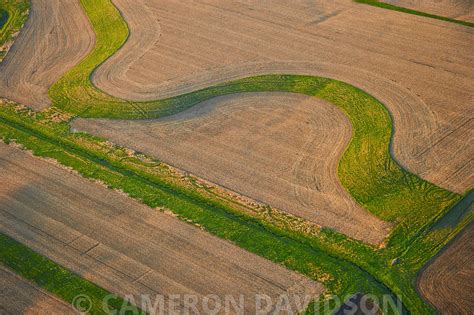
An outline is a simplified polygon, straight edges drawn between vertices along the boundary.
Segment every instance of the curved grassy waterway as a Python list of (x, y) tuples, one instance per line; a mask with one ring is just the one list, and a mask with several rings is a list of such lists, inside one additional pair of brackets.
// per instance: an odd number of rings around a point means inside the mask
[[(49, 91), (54, 107), (77, 116), (128, 119), (156, 118), (176, 113), (213, 97), (240, 92), (281, 91), (300, 93), (321, 98), (342, 109), (349, 118), (353, 127), (353, 136), (339, 163), (338, 175), (341, 182), (359, 204), (382, 219), (392, 222), (396, 225), (382, 248), (376, 248), (323, 228), (316, 237), (276, 227), (262, 219), (253, 217), (215, 199), (203, 196), (197, 191), (170, 183), (148, 170), (129, 164), (97, 149), (102, 140), (86, 135), (69, 133), (66, 124), (44, 124), (47, 114), (19, 114), (11, 107), (0, 107), (0, 135), (5, 139), (15, 139), (39, 155), (53, 158), (77, 170), (85, 176), (102, 180), (111, 187), (121, 189), (152, 207), (159, 206), (169, 208), (183, 218), (199, 224), (214, 235), (230, 240), (243, 248), (322, 282), (330, 293), (343, 297), (358, 292), (371, 293), (380, 298), (385, 294), (401, 296), (406, 311), (419, 314), (433, 311), (419, 296), (415, 289), (416, 272), (454, 236), (466, 220), (459, 222), (450, 229), (440, 230), (431, 229), (437, 221), (449, 216), (449, 209), (462, 197), (421, 179), (400, 167), (392, 157), (390, 151), (392, 123), (389, 113), (383, 104), (363, 91), (346, 83), (326, 78), (297, 75), (266, 75), (236, 80), (171, 98), (147, 102), (135, 102), (123, 100), (104, 93), (91, 83), (91, 75), (98, 66), (117, 51), (126, 42), (129, 33), (127, 25), (118, 11), (109, 0), (81, 0), (96, 34), (96, 45), (89, 55), (54, 84)], [(397, 257), (398, 264), (390, 264)]]
[(82, 117), (95, 117), (125, 119), (159, 118), (179, 112), (208, 99), (222, 95), (243, 92), (272, 91), (282, 91), (306, 94), (324, 99), (341, 108), (348, 115), (353, 127), (353, 137), (339, 164), (338, 173), (341, 182), (356, 200), (368, 210), (385, 220), (398, 223), (387, 242), (386, 252), (393, 256), (406, 250), (411, 240), (430, 219), (444, 212), (452, 204), (458, 200), (459, 196), (429, 183), (406, 171), (399, 166), (390, 155), (390, 141), (392, 134), (392, 121), (386, 108), (378, 101), (366, 93), (346, 83), (325, 78), (295, 75), (266, 75), (236, 80), (193, 92), (166, 99), (144, 102), (136, 102), (120, 99), (107, 94), (95, 87), (91, 81), (91, 75), (98, 66), (117, 51), (127, 40), (129, 33), (128, 27), (120, 14), (110, 1), (81, 0), (96, 34), (96, 44), (92, 52), (51, 87), (49, 93), (54, 105), (66, 111)]
[[(223, 95), (244, 92), (281, 91), (305, 94), (323, 99), (341, 108), (350, 119), (353, 129), (352, 139), (341, 159), (338, 169), (338, 175), (343, 185), (360, 204), (382, 219), (392, 222), (409, 222), (409, 224), (399, 224), (393, 233), (391, 240), (402, 238), (410, 238), (425, 223), (427, 218), (433, 217), (458, 199), (459, 195), (450, 192), (425, 181), (401, 168), (390, 155), (390, 143), (392, 135), (392, 122), (388, 111), (382, 103), (360, 89), (343, 82), (321, 77), (297, 75), (265, 75), (246, 78), (227, 82), (189, 93), (170, 98), (153, 101), (137, 102), (120, 99), (107, 94), (95, 87), (91, 81), (91, 75), (95, 69), (125, 44), (129, 34), (128, 27), (122, 16), (109, 0), (81, 0), (96, 34), (96, 45), (89, 55), (69, 71), (50, 88), (49, 93), (55, 107), (82, 117), (96, 117), (116, 119), (133, 119), (158, 118), (177, 113), (206, 100)], [(399, 244), (391, 243), (403, 247)]]

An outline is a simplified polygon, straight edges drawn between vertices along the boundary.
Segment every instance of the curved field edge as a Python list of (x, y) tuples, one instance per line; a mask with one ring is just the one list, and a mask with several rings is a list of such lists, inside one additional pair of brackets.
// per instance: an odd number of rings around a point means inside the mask
[(400, 238), (409, 238), (431, 218), (457, 200), (460, 196), (429, 183), (402, 169), (391, 157), (390, 148), (393, 127), (389, 112), (380, 102), (366, 93), (346, 83), (330, 79), (310, 76), (294, 75), (266, 75), (240, 79), (167, 99), (147, 102), (136, 102), (123, 100), (104, 93), (91, 83), (91, 75), (98, 66), (122, 47), (128, 38), (129, 32), (127, 25), (120, 13), (109, 0), (94, 1), (90, 0), (81, 1), (96, 34), (96, 45), (89, 55), (69, 71), (49, 89), (49, 93), (54, 106), (80, 117), (95, 117), (123, 119), (156, 118), (174, 114), (216, 96), (244, 92), (279, 91), (300, 93), (321, 98), (341, 108), (349, 118), (353, 127), (353, 137), (339, 163), (338, 174), (343, 185), (362, 206), (383, 220), (398, 223), (390, 239), (393, 245), (404, 247)]
[[(156, 162), (149, 165), (136, 157), (130, 158), (126, 148), (112, 146), (104, 140), (85, 134), (70, 134), (67, 122), (68, 114), (53, 108), (46, 112), (39, 113), (24, 109), (20, 106), (6, 105), (0, 107), (0, 136), (7, 142), (16, 141), (37, 155), (56, 159), (62, 164), (73, 168), (86, 177), (102, 181), (109, 187), (122, 190), (131, 196), (152, 207), (161, 207), (171, 210), (184, 220), (198, 225), (214, 235), (231, 241), (237, 245), (252, 252), (323, 283), (329, 294), (334, 294), (342, 298), (351, 295), (355, 292), (367, 292), (381, 298), (385, 295), (401, 297), (403, 304), (409, 312), (427, 313), (431, 311), (418, 295), (414, 286), (417, 268), (439, 251), (450, 236), (448, 230), (433, 234), (431, 228), (437, 221), (426, 225), (426, 229), (419, 231), (416, 238), (412, 238), (404, 253), (389, 247), (379, 250), (328, 229), (322, 229), (315, 235), (280, 227), (267, 220), (244, 213), (231, 203), (204, 195), (201, 191), (178, 183), (154, 171), (162, 163)], [(397, 256), (401, 263), (392, 266), (390, 262)], [(63, 123), (54, 122), (61, 116), (66, 117)], [(445, 217), (450, 211), (446, 208), (440, 218)]]
[[(14, 140), (32, 151), (37, 155), (57, 159), (61, 164), (74, 168), (86, 177), (102, 181), (111, 188), (123, 190), (131, 196), (154, 208), (158, 207), (170, 209), (184, 220), (193, 222), (215, 235), (231, 241), (241, 247), (323, 283), (329, 293), (347, 295), (357, 291), (370, 292), (378, 296), (391, 294), (390, 290), (364, 269), (340, 257), (336, 250), (333, 254), (323, 246), (301, 234), (279, 228), (235, 209), (221, 201), (204, 197), (195, 191), (175, 185), (152, 173), (154, 168), (143, 166), (143, 162), (136, 160), (122, 163), (127, 151), (120, 149), (111, 151), (95, 138), (84, 134), (69, 134), (66, 125), (62, 126), (62, 132), (59, 125), (52, 127), (37, 120), (41, 114), (34, 118), (29, 114), (23, 115), (16, 113), (13, 107), (0, 107), (0, 135), (7, 142)], [(354, 242), (354, 246), (359, 246), (372, 253), (372, 248)], [(333, 238), (331, 232), (320, 231), (322, 235)]]
[[(398, 223), (386, 245), (385, 251), (393, 254), (402, 252), (409, 248), (415, 237), (445, 211), (461, 197), (427, 182), (405, 171), (391, 158), (389, 149), (392, 127), (390, 116), (382, 104), (361, 90), (339, 81), (316, 77), (271, 75), (238, 80), (172, 98), (150, 102), (134, 102), (122, 100), (104, 93), (95, 87), (89, 77), (97, 67), (124, 44), (128, 36), (128, 28), (118, 11), (109, 1), (93, 2), (89, 0), (82, 0), (83, 5), (96, 33), (97, 38), (96, 47), (89, 55), (55, 84), (50, 88), (50, 95), (55, 106), (82, 117), (133, 118), (154, 118), (176, 113), (207, 99), (220, 95), (242, 92), (269, 91), (283, 91), (301, 93), (321, 97), (342, 108), (350, 118), (355, 130), (352, 140), (339, 164), (338, 173), (342, 183), (360, 204), (383, 219)], [(106, 24), (103, 19), (105, 15), (108, 19)]]
[[(85, 294), (90, 298), (91, 304), (90, 314), (106, 314), (102, 307), (102, 302), (110, 293), (76, 274), (62, 267), (46, 257), (42, 256), (8, 236), (0, 233), (0, 264), (4, 265), (12, 270), (17, 274), (33, 282), (44, 289), (67, 302), (72, 304), (76, 296), (80, 294)], [(108, 301), (108, 306), (111, 312), (119, 312), (125, 304), (130, 311), (126, 314), (145, 314), (134, 306), (126, 302), (121, 298), (116, 296)]]
[(30, 0), (4, 0), (0, 5), (0, 62), (2, 61), (11, 46), (16, 34), (18, 33), (25, 23), (27, 19), (30, 6)]
[[(318, 238), (309, 240), (301, 235), (297, 235), (298, 242), (309, 243), (319, 250), (313, 258), (317, 261), (327, 256), (327, 265), (310, 272), (312, 278), (322, 281), (332, 292), (342, 295), (355, 290), (381, 294), (390, 287), (393, 292), (401, 295), (408, 310), (424, 311), (428, 310), (414, 290), (413, 283), (415, 268), (404, 268), (405, 264), (411, 267), (408, 259), (390, 268), (389, 262), (400, 255), (411, 252), (410, 248), (430, 233), (430, 226), (447, 212), (450, 205), (461, 197), (421, 180), (417, 177), (402, 170), (392, 159), (389, 151), (391, 132), (391, 121), (388, 113), (382, 104), (365, 93), (345, 83), (327, 79), (303, 76), (263, 76), (240, 80), (169, 99), (152, 102), (128, 102), (103, 93), (92, 85), (89, 77), (96, 67), (124, 44), (129, 29), (109, 1), (97, 1), (83, 0), (83, 4), (89, 17), (98, 36), (96, 46), (89, 56), (69, 72), (51, 88), (50, 94), (56, 106), (83, 117), (139, 118), (164, 116), (180, 111), (201, 101), (219, 95), (249, 91), (286, 91), (331, 98), (333, 104), (339, 101), (349, 112), (354, 100), (361, 110), (369, 110), (367, 117), (359, 112), (349, 118), (358, 119), (362, 128), (358, 134), (366, 138), (353, 138), (347, 151), (356, 155), (341, 159), (339, 170), (340, 175), (344, 164), (351, 168), (351, 161), (360, 159), (358, 155), (370, 160), (370, 164), (361, 167), (363, 178), (353, 174), (350, 168), (345, 171), (354, 176), (345, 182), (352, 195), (359, 197), (369, 210), (398, 224), (385, 248), (375, 253), (375, 249), (323, 228)], [(241, 236), (234, 240), (233, 223), (224, 229), (215, 229), (213, 221), (229, 217), (229, 208), (220, 214), (223, 218), (207, 213), (205, 217), (195, 217), (196, 213), (185, 213), (174, 205), (170, 204), (173, 211), (202, 225), (212, 233), (235, 242), (242, 247), (301, 272), (302, 267), (281, 258), (289, 255), (288, 248), (278, 243), (278, 257), (267, 257), (275, 254), (261, 244), (252, 244), (255, 248), (251, 248), (244, 242), (252, 242)], [(433, 242), (433, 248), (414, 257), (422, 261), (439, 250), (438, 243)], [(351, 277), (350, 271), (341, 271), (340, 267), (346, 264), (355, 267), (341, 270), (357, 270), (366, 274), (355, 281)], [(125, 191), (143, 201), (152, 197), (138, 192), (136, 187), (126, 187)], [(373, 115), (382, 119), (382, 125), (366, 125), (365, 120)], [(37, 154), (51, 155), (67, 166), (72, 163), (57, 157), (37, 147)], [(291, 260), (306, 256), (306, 251), (290, 256)], [(124, 188), (116, 182), (104, 180), (112, 187)], [(98, 165), (107, 160), (105, 156), (94, 160)], [(374, 159), (374, 153), (382, 153), (382, 159)], [(20, 142), (26, 144), (34, 140), (24, 138)], [(59, 145), (60, 150), (70, 150), (68, 146)], [(17, 139), (19, 129), (15, 129), (17, 134), (11, 138)], [(38, 129), (28, 134), (36, 136)], [(94, 172), (87, 177), (97, 178)], [(204, 209), (213, 213), (216, 208)], [(330, 280), (326, 279), (328, 275), (334, 277)], [(258, 226), (269, 225), (259, 222)], [(371, 283), (369, 289), (364, 283)], [(347, 92), (339, 95), (335, 92)], [(308, 274), (308, 269), (301, 273)], [(393, 269), (387, 273), (387, 268)], [(402, 216), (409, 215), (409, 219)]]
[(378, 0), (352, 0), (355, 2), (385, 9), (406, 13), (420, 16), (435, 19), (457, 24), (469, 27), (474, 27), (474, 23), (466, 21), (460, 20), (424, 12), (403, 7), (398, 6), (387, 3), (381, 2)]
[[(437, 309), (440, 314), (443, 311), (437, 307), (443, 307), (444, 302), (448, 301), (450, 297), (447, 291), (448, 296), (444, 301), (435, 300), (432, 296), (428, 297), (424, 291), (423, 284), (423, 278), (429, 277), (426, 273), (434, 263), (440, 260), (448, 261), (448, 263), (455, 263), (456, 256), (452, 257), (446, 256), (446, 252), (450, 250), (451, 247), (457, 247), (459, 242), (462, 242), (462, 239), (465, 238), (471, 228), (471, 233), (473, 225), (472, 219), (474, 216), (474, 190), (471, 190), (470, 194), (470, 198), (465, 198), (465, 200), (457, 205), (457, 211), (451, 211), (450, 221), (454, 217), (464, 216), (471, 217), (471, 220), (464, 226), (460, 226), (455, 236), (443, 248), (443, 249), (427, 262), (423, 268), (418, 272), (417, 287), (419, 293), (427, 303), (431, 304), (433, 308)], [(444, 280), (437, 279), (437, 284), (440, 284), (440, 287), (446, 283), (440, 282)], [(460, 299), (470, 300), (467, 297), (461, 295)], [(461, 264), (458, 264), (458, 268), (462, 266)], [(445, 224), (451, 222), (443, 222)], [(463, 266), (464, 268), (468, 268), (467, 266)]]

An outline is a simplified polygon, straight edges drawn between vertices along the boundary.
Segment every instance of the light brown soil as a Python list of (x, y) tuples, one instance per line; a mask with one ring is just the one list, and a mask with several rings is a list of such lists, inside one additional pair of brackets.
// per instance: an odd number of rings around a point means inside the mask
[(48, 89), (59, 77), (88, 53), (94, 44), (94, 34), (87, 18), (80, 5), (79, 1), (45, 0), (32, 0), (31, 5), (30, 16), (15, 42), (6, 57), (0, 64), (0, 96), (5, 97), (36, 109), (43, 109), (51, 104), (47, 94)]
[(465, 21), (474, 22), (474, 2), (471, 0), (381, 0), (384, 2), (407, 8), (442, 16), (447, 17), (453, 18)]
[(12, 272), (12, 271), (1, 265), (0, 266), (0, 314), (44, 314), (77, 314), (70, 305), (47, 292)]
[(167, 163), (259, 201), (327, 227), (335, 229), (352, 237), (376, 244), (382, 241), (388, 231), (388, 225), (357, 205), (340, 184), (336, 172), (338, 161), (351, 136), (351, 125), (346, 116), (336, 107), (314, 97), (287, 93), (245, 93), (211, 99), (177, 115), (157, 120), (135, 121), (91, 120), (78, 119), (71, 124), (73, 128), (102, 136), (114, 142), (154, 156)]
[(146, 100), (179, 94), (233, 78), (264, 73), (304, 73), (336, 78), (358, 86), (378, 98), (391, 110), (395, 123), (395, 134), (393, 150), (397, 159), (411, 171), (439, 185), (461, 193), (474, 184), (474, 175), (468, 171), (474, 167), (472, 157), (474, 153), (472, 118), (474, 106), (474, 56), (471, 52), (474, 42), (474, 34), (470, 28), (450, 23), (354, 3), (348, 0), (327, 1), (314, 4), (284, 1), (236, 2), (202, 1), (197, 2), (147, 1), (114, 0), (131, 28), (131, 37), (122, 50), (101, 66), (95, 74), (94, 81), (99, 87), (110, 93), (124, 98)]
[(196, 294), (200, 304), (205, 295), (217, 294), (224, 304), (224, 295), (231, 294), (237, 301), (240, 295), (245, 296), (245, 312), (254, 313), (255, 294), (267, 294), (277, 303), (276, 297), (282, 294), (288, 294), (293, 307), (300, 297), (304, 300), (305, 295), (318, 296), (323, 290), (321, 285), (258, 256), (249, 253), (227, 242), (212, 236), (191, 225), (184, 223), (173, 217), (142, 205), (124, 195), (88, 181), (49, 162), (34, 157), (16, 148), (0, 143), (0, 170), (3, 182), (9, 185), (0, 185), (0, 230), (42, 254), (110, 291), (119, 294), (150, 294), (153, 303), (155, 295), (165, 295), (165, 299), (172, 294)]
[(420, 291), (426, 300), (436, 307), (441, 314), (471, 314), (474, 307), (474, 281), (474, 224), (471, 223), (462, 234), (449, 244), (447, 248), (424, 270), (419, 279), (418, 285)]

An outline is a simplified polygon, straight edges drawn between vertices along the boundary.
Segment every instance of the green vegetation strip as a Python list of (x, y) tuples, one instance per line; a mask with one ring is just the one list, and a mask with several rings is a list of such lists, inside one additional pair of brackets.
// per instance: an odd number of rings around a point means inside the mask
[[(229, 86), (219, 86), (163, 100), (140, 102), (124, 100), (107, 94), (95, 87), (91, 81), (91, 75), (98, 66), (117, 51), (126, 41), (129, 35), (129, 31), (126, 23), (119, 12), (109, 0), (80, 0), (93, 27), (96, 37), (95, 47), (81, 62), (70, 70), (50, 88), (49, 94), (54, 106), (83, 117), (102, 117), (122, 119), (155, 118), (178, 112), (208, 98), (220, 95), (246, 91), (242, 88)], [(470, 26), (474, 23), (458, 21), (447, 18), (440, 17), (383, 3), (373, 0), (354, 0), (359, 2), (409, 13), (433, 17)], [(270, 90), (278, 90), (278, 87), (270, 87)]]
[[(231, 241), (243, 248), (306, 275), (315, 280), (323, 282), (329, 292), (345, 295), (355, 292), (370, 292), (381, 297), (386, 294), (391, 294), (390, 290), (362, 268), (325, 249), (323, 245), (302, 235), (283, 230), (238, 211), (219, 201), (204, 197), (194, 191), (173, 185), (134, 165), (124, 165), (121, 161), (121, 157), (92, 148), (97, 146), (95, 138), (82, 134), (71, 134), (67, 130), (59, 131), (57, 126), (52, 127), (41, 124), (34, 118), (16, 113), (13, 108), (5, 107), (0, 109), (0, 135), (8, 142), (14, 140), (40, 156), (54, 158), (64, 165), (74, 168), (84, 176), (102, 181), (111, 188), (120, 189), (151, 207), (162, 207), (169, 208), (183, 219), (199, 224), (212, 234)], [(365, 249), (369, 257), (374, 251), (368, 246), (356, 243), (340, 235), (336, 235), (343, 240)], [(327, 231), (327, 237), (333, 239), (332, 232)]]
[[(75, 297), (79, 294), (87, 294), (91, 302), (90, 314), (106, 314), (103, 305), (104, 298), (111, 293), (103, 289), (62, 267), (50, 260), (34, 252), (30, 249), (11, 238), (5, 235), (0, 233), (0, 263), (14, 271), (19, 275), (31, 281), (60, 298), (69, 303), (73, 303)], [(117, 313), (126, 306), (129, 311), (125, 314), (143, 314), (139, 309), (123, 300), (119, 297), (114, 297), (107, 300), (109, 309), (111, 313)]]
[(474, 27), (474, 23), (437, 15), (428, 13), (407, 8), (394, 5), (387, 3), (382, 2), (378, 0), (354, 0), (355, 2), (369, 5), (386, 9), (415, 15), (444, 21), (458, 24), (470, 27)]
[(49, 92), (55, 106), (67, 112), (83, 117), (97, 117), (122, 119), (157, 118), (180, 112), (201, 102), (222, 95), (244, 92), (271, 91), (282, 91), (300, 93), (321, 98), (330, 102), (344, 111), (351, 121), (353, 128), (353, 137), (339, 164), (338, 175), (343, 185), (360, 204), (380, 218), (398, 224), (390, 240), (389, 248), (394, 253), (402, 251), (409, 245), (409, 239), (432, 218), (438, 215), (459, 199), (460, 196), (431, 184), (404, 170), (390, 156), (390, 144), (392, 133), (392, 121), (386, 108), (377, 100), (361, 90), (342, 82), (325, 78), (297, 75), (268, 75), (252, 77), (228, 82), (204, 89), (167, 99), (147, 102), (135, 102), (123, 100), (106, 94), (94, 86), (90, 79), (94, 69), (117, 51), (125, 42), (129, 34), (127, 25), (118, 11), (109, 0), (81, 0), (96, 34), (96, 45), (90, 54), (52, 86)]
[[(316, 237), (279, 228), (265, 221), (246, 214), (219, 200), (203, 196), (194, 190), (174, 184), (155, 174), (138, 159), (124, 163), (125, 149), (116, 151), (99, 149), (104, 147), (99, 139), (85, 134), (69, 134), (67, 124), (52, 123), (47, 113), (18, 112), (12, 106), (2, 106), (0, 110), (0, 136), (7, 142), (14, 140), (32, 151), (37, 155), (56, 159), (62, 164), (73, 168), (86, 177), (101, 180), (111, 188), (121, 189), (133, 197), (152, 207), (166, 207), (179, 215), (181, 219), (199, 224), (212, 234), (231, 241), (241, 247), (323, 283), (330, 293), (343, 297), (358, 292), (368, 292), (380, 298), (386, 294), (400, 294), (406, 307), (410, 312), (429, 313), (431, 309), (418, 296), (414, 285), (417, 271), (412, 265), (420, 266), (441, 249), (451, 236), (451, 229), (445, 229), (432, 233), (431, 225), (413, 238), (403, 253), (409, 258), (413, 248), (417, 249), (413, 259), (401, 259), (399, 264), (394, 266), (390, 265), (394, 252), (389, 247), (379, 250), (330, 230), (323, 228)], [(423, 241), (423, 252), (418, 252), (419, 244)], [(444, 212), (441, 217), (447, 217)]]
[(145, 118), (157, 118), (177, 113), (208, 99), (222, 95), (244, 92), (271, 91), (282, 91), (298, 93), (319, 97), (332, 103), (346, 112), (353, 126), (353, 138), (339, 164), (338, 173), (343, 184), (360, 204), (384, 220), (407, 224), (398, 224), (393, 237), (392, 245), (400, 250), (405, 247), (404, 241), (412, 236), (425, 224), (426, 220), (438, 214), (459, 198), (459, 196), (429, 183), (403, 170), (392, 158), (389, 151), (392, 129), (392, 124), (389, 113), (381, 103), (366, 93), (354, 87), (339, 81), (309, 76), (291, 75), (266, 75), (236, 80), (172, 98), (148, 102), (132, 102), (113, 97), (96, 88), (90, 80), (92, 72), (124, 44), (128, 36), (128, 27), (117, 9), (109, 1), (81, 0), (96, 34), (96, 44), (92, 52), (51, 87), (49, 93), (55, 106), (68, 112), (83, 117), (98, 117), (124, 119)]
[(2, 137), (8, 141), (14, 139), (39, 155), (50, 157), (77, 170), (86, 177), (98, 179), (113, 188), (121, 189), (152, 207), (167, 207), (182, 218), (198, 224), (216, 236), (229, 240), (246, 249), (323, 283), (329, 292), (343, 297), (356, 292), (372, 293), (379, 297), (385, 294), (400, 295), (407, 310), (413, 313), (428, 313), (433, 310), (418, 296), (415, 286), (416, 273), (472, 216), (463, 217), (454, 228), (434, 229), (435, 223), (449, 215), (451, 206), (460, 200), (460, 196), (425, 181), (401, 168), (390, 156), (390, 142), (392, 134), (392, 121), (386, 108), (377, 100), (361, 90), (342, 82), (323, 78), (293, 75), (268, 75), (236, 80), (172, 98), (148, 102), (131, 102), (108, 95), (96, 88), (90, 80), (92, 72), (124, 44), (128, 36), (127, 24), (109, 0), (81, 0), (96, 34), (96, 45), (92, 52), (51, 87), (49, 93), (55, 107), (78, 116), (128, 119), (161, 117), (179, 112), (205, 100), (221, 95), (244, 92), (269, 91), (282, 91), (306, 94), (327, 100), (345, 112), (353, 124), (353, 137), (339, 164), (338, 175), (343, 185), (360, 204), (380, 218), (394, 223), (395, 227), (383, 248), (377, 249), (327, 229), (322, 229), (316, 237), (279, 228), (261, 219), (250, 216), (217, 199), (206, 197), (190, 188), (171, 183), (135, 163), (124, 163), (122, 159), (100, 150), (100, 139), (82, 134), (69, 134), (68, 125), (48, 122), (44, 113), (16, 113), (11, 106), (4, 106), (0, 112), (0, 130)]

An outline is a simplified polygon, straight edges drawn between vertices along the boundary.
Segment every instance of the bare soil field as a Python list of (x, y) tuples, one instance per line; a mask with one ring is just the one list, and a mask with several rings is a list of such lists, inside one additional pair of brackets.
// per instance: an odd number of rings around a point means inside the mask
[[(256, 293), (271, 296), (273, 304), (281, 294), (288, 294), (294, 311), (300, 297), (303, 302), (306, 296), (316, 297), (324, 291), (321, 285), (302, 276), (217, 238), (175, 218), (140, 204), (125, 195), (108, 189), (99, 184), (92, 183), (47, 161), (36, 158), (21, 150), (0, 143), (0, 167), (3, 181), (9, 185), (0, 185), (0, 230), (36, 251), (113, 293), (120, 294), (147, 294), (153, 297), (157, 295), (164, 296), (166, 302), (172, 293), (182, 297), (186, 294), (195, 295), (198, 300), (197, 308), (202, 310), (201, 303), (208, 294), (216, 294), (224, 304), (225, 295), (232, 295), (237, 300), (243, 295), (245, 312), (254, 313)], [(183, 308), (183, 299), (178, 299), (179, 308)]]
[(30, 16), (9, 52), (0, 64), (0, 96), (5, 97), (36, 109), (42, 109), (48, 107), (51, 103), (48, 97), (47, 91), (50, 85), (56, 81), (62, 74), (86, 55), (94, 45), (94, 34), (87, 18), (81, 6), (79, 1), (43, 0), (31, 0)]
[(177, 3), (173, 1), (145, 1), (114, 0), (130, 27), (131, 35), (124, 47), (95, 72), (94, 82), (107, 92), (122, 98), (138, 100), (150, 100), (179, 94), (235, 78), (264, 73), (294, 73), (320, 75), (348, 82), (363, 89), (383, 102), (391, 111), (395, 125), (393, 150), (397, 159), (409, 170), (434, 183), (457, 192), (463, 192), (474, 183), (474, 175), (468, 170), (473, 168), (474, 144), (469, 139), (473, 139), (472, 117), (474, 86), (474, 57), (470, 52), (474, 43), (474, 34), (470, 28), (450, 23), (354, 3), (344, 0), (313, 3), (280, 1), (251, 3), (206, 1)]
[(472, 280), (474, 277), (474, 224), (471, 223), (462, 233), (445, 248), (423, 272), (420, 277), (418, 282), (419, 290), (426, 300), (436, 307), (441, 314), (470, 314), (474, 308), (474, 284)]
[(51, 295), (35, 285), (15, 274), (8, 269), (0, 265), (0, 314), (8, 315), (9, 314), (65, 314), (77, 314), (69, 304)]
[(118, 121), (102, 119), (90, 120), (81, 118), (72, 122), (73, 128), (102, 136), (114, 142), (154, 156), (160, 160), (254, 199), (324, 226), (330, 227), (355, 238), (376, 244), (381, 242), (388, 232), (389, 224), (380, 220), (358, 205), (340, 184), (336, 172), (338, 161), (351, 136), (351, 125), (346, 116), (336, 107), (316, 98), (298, 94), (270, 93), (247, 93), (218, 97), (176, 115), (161, 119), (141, 121)]
[(388, 3), (402, 7), (408, 8), (424, 12), (457, 19), (470, 22), (474, 22), (474, 2), (471, 0), (383, 0), (382, 2)]

